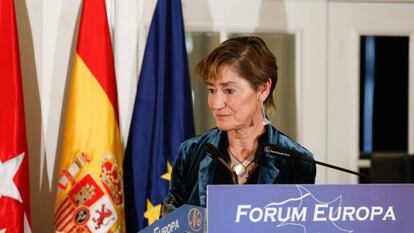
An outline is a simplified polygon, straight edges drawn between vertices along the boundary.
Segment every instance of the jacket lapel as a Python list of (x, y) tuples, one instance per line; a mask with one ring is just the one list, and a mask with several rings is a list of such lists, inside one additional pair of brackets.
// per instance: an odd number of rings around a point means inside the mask
[(214, 160), (210, 157), (209, 156), (205, 156), (205, 158), (201, 161), (198, 176), (198, 185), (200, 201), (200, 205), (202, 206), (206, 206), (206, 193), (207, 185), (212, 183), (213, 181), (214, 176), (214, 172), (216, 164)]
[[(214, 177), (214, 173), (216, 166), (216, 162), (204, 151), (205, 155), (203, 160), (201, 161), (198, 174), (198, 188), (199, 192), (200, 204), (202, 206), (206, 206), (207, 202), (206, 198), (207, 186), (208, 184), (212, 184), (213, 182)], [(213, 136), (207, 143), (210, 143), (217, 148), (219, 147), (220, 141), (223, 135), (223, 132), (219, 131), (217, 135)]]
[(258, 182), (260, 184), (273, 184), (280, 172), (280, 171), (276, 166), (276, 165), (279, 161), (275, 158), (264, 155), (263, 162), (263, 164), (259, 167)]
[[(278, 165), (282, 162), (277, 158), (269, 155), (264, 152), (262, 152), (263, 159), (262, 164), (259, 168), (258, 181), (259, 184), (273, 184), (278, 176), (280, 172), (276, 165)], [(266, 124), (266, 132), (267, 136), (266, 141), (272, 144), (277, 144), (278, 132), (277, 130), (273, 128), (269, 123), (267, 126)]]

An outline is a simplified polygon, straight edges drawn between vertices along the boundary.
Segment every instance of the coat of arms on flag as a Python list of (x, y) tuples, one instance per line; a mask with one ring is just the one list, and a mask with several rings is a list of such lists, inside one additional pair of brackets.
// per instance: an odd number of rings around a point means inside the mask
[(71, 190), (67, 196), (58, 207), (55, 216), (56, 231), (71, 232), (109, 232), (113, 224), (115, 224), (118, 218), (117, 212), (108, 196), (104, 195), (104, 191), (97, 183), (90, 174), (87, 174), (79, 180), (74, 182), (75, 186)]

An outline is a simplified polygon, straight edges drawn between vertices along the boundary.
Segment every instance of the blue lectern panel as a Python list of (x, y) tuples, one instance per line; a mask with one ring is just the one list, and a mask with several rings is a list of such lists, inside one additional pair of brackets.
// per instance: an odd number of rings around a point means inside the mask
[(208, 186), (207, 202), (208, 222), (208, 233), (234, 232), (241, 233), (253, 233), (257, 232), (264, 233), (270, 232), (282, 233), (286, 232), (311, 233), (336, 233), (349, 232), (360, 233), (372, 232), (395, 233), (414, 233), (414, 185), (405, 185), (214, 185)]
[(204, 208), (188, 205), (183, 205), (166, 216), (140, 231), (139, 233), (177, 233), (205, 233), (205, 220), (206, 216)]

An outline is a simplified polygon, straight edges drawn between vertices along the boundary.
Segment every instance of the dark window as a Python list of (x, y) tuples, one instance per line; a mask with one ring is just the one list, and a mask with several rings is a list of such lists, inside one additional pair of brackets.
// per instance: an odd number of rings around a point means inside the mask
[(414, 176), (412, 171), (414, 167), (413, 158), (407, 155), (408, 145), (408, 96), (409, 90), (408, 83), (409, 79), (408, 75), (409, 69), (409, 38), (403, 36), (399, 37), (385, 36), (361, 36), (360, 59), (360, 161), (369, 160), (371, 165), (367, 167), (360, 167), (360, 172), (371, 175), (371, 180), (360, 179), (359, 183), (395, 183), (412, 182)]
[(360, 59), (361, 63), (360, 74), (360, 151), (366, 153), (377, 152), (379, 151), (384, 152), (406, 152), (408, 145), (408, 101), (409, 41), (409, 37), (371, 36), (361, 36), (361, 55)]

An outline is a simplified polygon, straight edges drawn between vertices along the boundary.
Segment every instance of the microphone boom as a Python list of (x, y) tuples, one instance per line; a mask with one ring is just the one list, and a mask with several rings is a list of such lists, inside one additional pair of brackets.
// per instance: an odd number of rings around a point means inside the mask
[(347, 173), (348, 173), (362, 177), (370, 181), (370, 177), (365, 174), (354, 171), (340, 167), (326, 163), (311, 159), (305, 157), (295, 151), (277, 147), (277, 146), (270, 144), (263, 144), (265, 145), (262, 145), (264, 153), (271, 154), (285, 157), (286, 158), (293, 158), (305, 161), (323, 166), (327, 167)]

